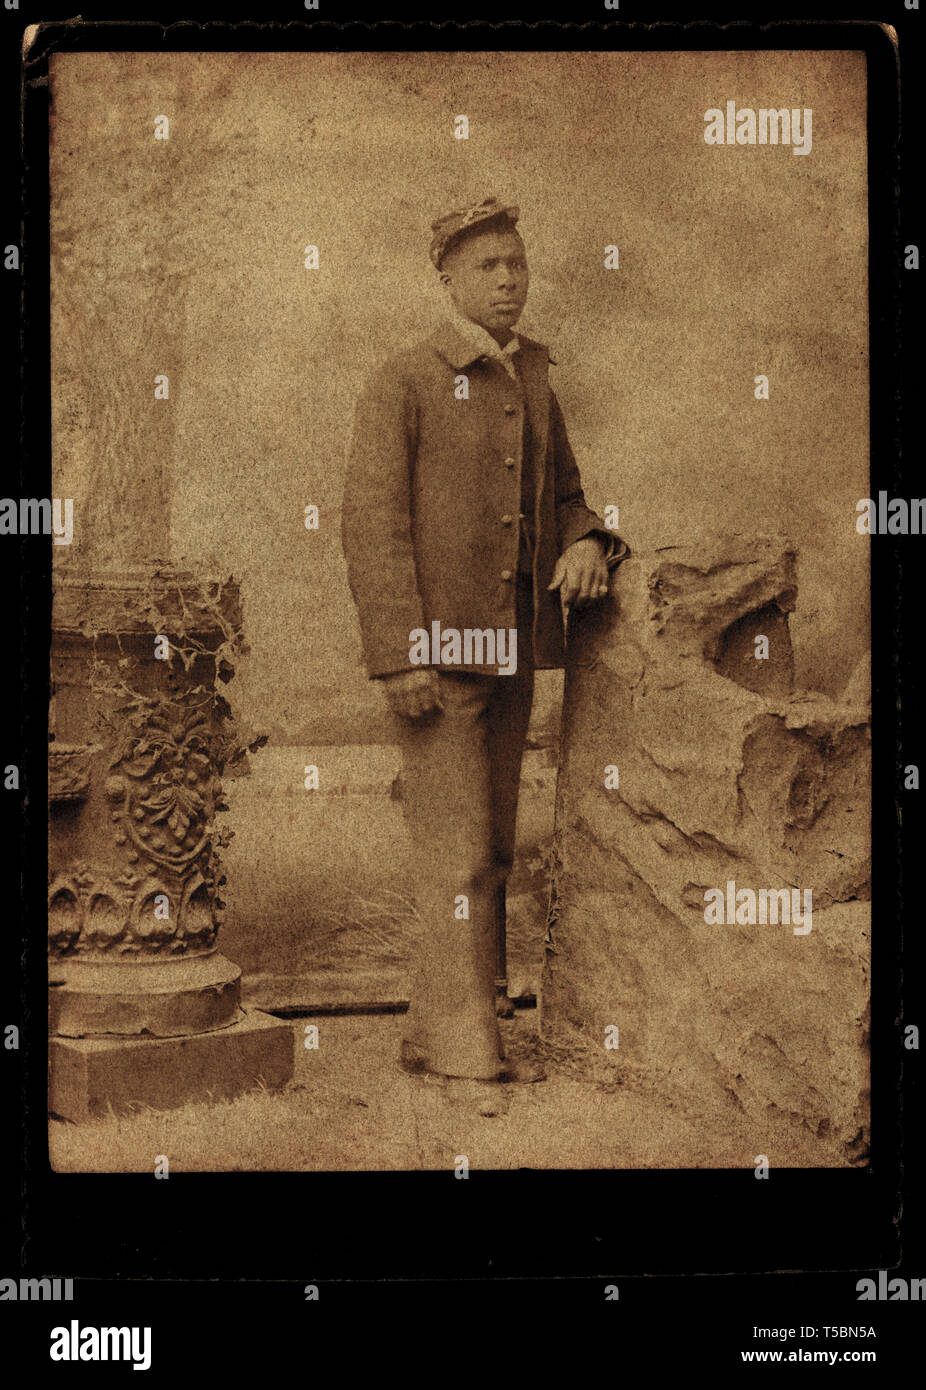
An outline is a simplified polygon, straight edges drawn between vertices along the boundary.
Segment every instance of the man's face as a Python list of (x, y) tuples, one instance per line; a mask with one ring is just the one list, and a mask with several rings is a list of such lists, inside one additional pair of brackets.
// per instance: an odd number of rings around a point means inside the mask
[(442, 263), (441, 274), (457, 310), (467, 318), (479, 324), (497, 339), (507, 341), (510, 331), (521, 315), (526, 301), (529, 279), (525, 250), (521, 238), (513, 229), (490, 229), (467, 237), (449, 251)]

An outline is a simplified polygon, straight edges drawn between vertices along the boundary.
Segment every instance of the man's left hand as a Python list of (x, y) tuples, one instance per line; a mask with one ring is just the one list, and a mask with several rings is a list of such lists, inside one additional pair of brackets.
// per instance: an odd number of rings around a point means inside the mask
[(609, 573), (606, 561), (607, 548), (604, 541), (593, 535), (579, 539), (567, 548), (557, 561), (552, 580), (548, 587), (551, 591), (561, 587), (561, 600), (566, 609), (583, 607), (602, 598), (607, 594)]

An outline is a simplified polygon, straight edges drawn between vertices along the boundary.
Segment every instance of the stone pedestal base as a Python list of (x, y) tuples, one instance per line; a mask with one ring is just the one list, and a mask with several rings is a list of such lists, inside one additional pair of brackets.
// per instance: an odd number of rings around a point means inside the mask
[(77, 1123), (108, 1114), (110, 1105), (116, 1113), (124, 1113), (136, 1104), (159, 1109), (173, 1109), (188, 1103), (236, 1097), (260, 1082), (269, 1088), (279, 1088), (292, 1079), (294, 1067), (293, 1025), (252, 1009), (230, 1027), (191, 1036), (135, 1039), (49, 1038), (49, 1111)]
[(241, 1019), (240, 998), (241, 970), (218, 951), (202, 957), (116, 963), (61, 959), (49, 962), (49, 1033), (72, 1038), (141, 1035), (159, 1037), (177, 1037), (224, 1028)]
[(139, 1105), (162, 1109), (238, 1095), (260, 1082), (275, 1088), (292, 1079), (294, 1063), (292, 1025), (240, 1008), (241, 970), (217, 950), (224, 882), (216, 817), (223, 804), (221, 778), (228, 763), (240, 764), (249, 745), (216, 683), (226, 684), (244, 647), (238, 586), (232, 579), (203, 579), (154, 561), (125, 571), (57, 568), (53, 612), (51, 737), (49, 759), (49, 1110), (76, 1122)]

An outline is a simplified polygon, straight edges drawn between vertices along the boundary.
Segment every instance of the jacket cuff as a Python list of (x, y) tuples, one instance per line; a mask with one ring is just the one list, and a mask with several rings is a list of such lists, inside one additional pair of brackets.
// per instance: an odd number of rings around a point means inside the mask
[(614, 533), (600, 528), (591, 528), (577, 539), (582, 539), (592, 534), (607, 541), (608, 546), (605, 558), (608, 568), (611, 569), (615, 567), (631, 554), (630, 548), (625, 541)]

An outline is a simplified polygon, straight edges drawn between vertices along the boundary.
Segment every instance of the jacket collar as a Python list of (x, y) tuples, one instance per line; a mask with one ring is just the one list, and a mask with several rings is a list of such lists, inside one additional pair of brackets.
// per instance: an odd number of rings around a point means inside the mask
[[(486, 349), (479, 345), (477, 335), (473, 334), (471, 339), (467, 333), (458, 329), (452, 321), (447, 320), (436, 329), (431, 338), (432, 344), (438, 353), (445, 358), (452, 367), (460, 369), (469, 365), (481, 357), (487, 355)], [(519, 352), (542, 352), (545, 358), (549, 360), (549, 354), (546, 346), (519, 333)]]

